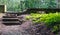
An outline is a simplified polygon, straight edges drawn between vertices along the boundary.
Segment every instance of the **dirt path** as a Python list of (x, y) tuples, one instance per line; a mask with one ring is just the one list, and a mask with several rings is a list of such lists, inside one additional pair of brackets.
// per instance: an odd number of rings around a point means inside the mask
[[(4, 25), (1, 23), (2, 21), (0, 21), (0, 35), (37, 35), (35, 34), (44, 35), (55, 35), (52, 33), (47, 31), (50, 31), (48, 30), (47, 29), (45, 26), (46, 25), (38, 25), (40, 26), (39, 29), (40, 27), (39, 31), (40, 29), (39, 33), (36, 33), (36, 31), (33, 32), (30, 27), (31, 27), (32, 23), (32, 21), (30, 20), (26, 21), (28, 20), (25, 19), (26, 15), (23, 15), (19, 16), (19, 19), (25, 22), (22, 23), (22, 25), (16, 25), (8, 26)], [(37, 29), (36, 30), (38, 31), (38, 28), (35, 28), (37, 26), (37, 25), (34, 27), (33, 25), (33, 30)], [(0, 19), (1, 20), (1, 17)], [(35, 33), (34, 34), (34, 32), (35, 32)]]
[(3, 28), (1, 30), (2, 35), (30, 35), (28, 32), (27, 30), (26, 32), (27, 28), (28, 30), (31, 24), (29, 22), (29, 25), (26, 21), (24, 24), (20, 25), (8, 26), (6, 26)]
[[(31, 25), (31, 21), (27, 21), (25, 22), (21, 25), (16, 25), (10, 26), (6, 26), (2, 24), (2, 21), (0, 21), (0, 35), (31, 35), (27, 30), (27, 28), (28, 30)], [(1, 14), (0, 16), (2, 17), (4, 15)], [(1, 19), (1, 18), (0, 17), (0, 19)]]

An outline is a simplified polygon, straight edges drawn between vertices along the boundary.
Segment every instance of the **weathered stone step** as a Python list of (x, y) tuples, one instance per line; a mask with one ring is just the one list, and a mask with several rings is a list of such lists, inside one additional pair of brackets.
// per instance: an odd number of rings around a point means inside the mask
[(2, 21), (19, 21), (18, 18), (2, 18)]
[(3, 16), (3, 18), (18, 18), (16, 17), (15, 17)]
[(21, 23), (8, 23), (10, 24), (6, 23), (3, 23), (3, 24), (8, 26), (15, 25), (21, 25)]
[(17, 18), (1, 18), (4, 19), (19, 19)]
[(5, 25), (21, 25), (21, 21), (20, 23), (17, 17), (13, 17), (11, 16), (12, 17), (7, 16), (3, 16), (2, 19), (2, 23)]
[(19, 25), (22, 24), (18, 21), (3, 21), (2, 23), (6, 25)]
[(3, 23), (19, 23), (19, 21), (3, 21)]

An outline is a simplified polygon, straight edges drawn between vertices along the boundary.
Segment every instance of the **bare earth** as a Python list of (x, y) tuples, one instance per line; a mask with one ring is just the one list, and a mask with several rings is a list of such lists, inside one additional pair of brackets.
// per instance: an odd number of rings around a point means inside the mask
[[(0, 35), (56, 35), (51, 32), (49, 32), (51, 31), (46, 29), (48, 28), (44, 26), (46, 25), (44, 25), (39, 24), (38, 26), (40, 27), (36, 28), (34, 27), (38, 27), (36, 26), (38, 25), (34, 26), (32, 25), (32, 21), (30, 20), (26, 20), (25, 17), (30, 15), (22, 15), (18, 16), (18, 18), (21, 22), (22, 21), (24, 22), (20, 25), (17, 25), (7, 26), (3, 24), (2, 23), (2, 16), (4, 16), (4, 14), (1, 14), (0, 17)], [(39, 33), (36, 32), (39, 31)], [(58, 34), (60, 35), (60, 33)], [(39, 29), (38, 30), (38, 28), (39, 28)], [(35, 29), (36, 29), (36, 30), (35, 31)]]
[(0, 16), (0, 35), (32, 35), (30, 34), (25, 30), (28, 29), (30, 27), (31, 23), (30, 21), (25, 22), (21, 25), (19, 25), (7, 26), (3, 24), (2, 23), (2, 16), (3, 16), (5, 15), (1, 13)]

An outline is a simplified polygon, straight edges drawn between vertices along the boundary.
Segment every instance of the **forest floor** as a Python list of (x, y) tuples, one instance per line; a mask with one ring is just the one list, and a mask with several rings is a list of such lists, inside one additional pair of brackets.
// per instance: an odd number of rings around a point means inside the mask
[[(29, 28), (31, 24), (31, 22), (29, 21), (22, 22), (24, 23), (21, 25), (13, 25), (9, 26), (2, 24), (2, 16), (4, 16), (4, 14), (0, 14), (0, 35), (32, 35), (26, 31), (28, 28), (29, 30)], [(24, 15), (23, 15), (24, 17), (26, 16)]]
[[(51, 30), (46, 30), (48, 29), (44, 26), (46, 25), (39, 24), (41, 25), (36, 26), (38, 25), (33, 26), (32, 23), (32, 21), (30, 20), (26, 20), (26, 16), (30, 16), (28, 15), (22, 15), (18, 16), (18, 18), (21, 22), (22, 21), (24, 22), (20, 25), (13, 25), (9, 26), (2, 24), (2, 16), (4, 16), (4, 14), (1, 14), (0, 17), (1, 15), (0, 22), (0, 35), (56, 35), (51, 32), (49, 31)], [(37, 31), (41, 31), (38, 33), (37, 32)], [(39, 28), (40, 28), (40, 30), (38, 29)], [(37, 27), (38, 27), (37, 29), (36, 27)], [(36, 29), (36, 30), (35, 31), (35, 29)]]

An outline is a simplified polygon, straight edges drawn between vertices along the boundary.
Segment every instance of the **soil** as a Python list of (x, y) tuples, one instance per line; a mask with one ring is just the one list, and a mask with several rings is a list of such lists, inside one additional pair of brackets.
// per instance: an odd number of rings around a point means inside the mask
[[(48, 28), (44, 25), (39, 24), (37, 27), (37, 25), (33, 25), (31, 20), (26, 20), (26, 16), (30, 16), (28, 15), (21, 15), (16, 17), (21, 21), (22, 21), (22, 24), (20, 25), (13, 25), (9, 26), (2, 24), (2, 16), (5, 16), (3, 15), (4, 14), (0, 15), (1, 16), (0, 21), (0, 35), (56, 35), (51, 32), (49, 32), (51, 31), (46, 29)], [(38, 30), (38, 28), (39, 28), (39, 29)]]
[(32, 35), (25, 30), (29, 29), (29, 28), (31, 24), (31, 22), (29, 21), (22, 22), (24, 23), (21, 25), (17, 25), (7, 26), (3, 24), (2, 23), (2, 16), (4, 16), (4, 14), (1, 14), (0, 17), (1, 15), (0, 20), (0, 35)]

